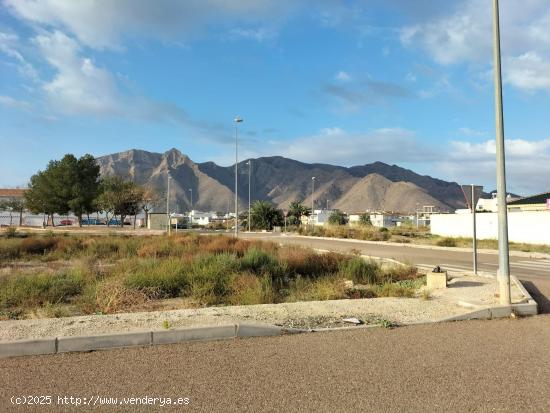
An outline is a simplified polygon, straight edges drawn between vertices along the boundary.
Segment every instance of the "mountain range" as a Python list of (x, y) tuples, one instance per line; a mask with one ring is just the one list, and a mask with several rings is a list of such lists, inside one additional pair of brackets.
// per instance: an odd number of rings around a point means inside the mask
[[(252, 165), (250, 192), (252, 201), (265, 200), (272, 202), (279, 208), (286, 209), (291, 201), (299, 200), (309, 207), (314, 202), (315, 208), (337, 208), (348, 213), (375, 210), (402, 212), (411, 212), (422, 206), (429, 205), (448, 211), (466, 206), (459, 184), (421, 175), (399, 166), (376, 162), (360, 166), (346, 167), (318, 163), (310, 164), (278, 156), (242, 160), (238, 165), (238, 181), (240, 209), (245, 210), (248, 206), (249, 180), (249, 160)], [(168, 175), (172, 178), (170, 186), (171, 210), (182, 212), (192, 208), (197, 210), (226, 212), (234, 210), (234, 166), (223, 167), (213, 162), (196, 163), (175, 148), (163, 153), (154, 153), (141, 150), (134, 149), (97, 158), (102, 175), (120, 175), (137, 183), (154, 189), (159, 198), (157, 211), (166, 211), (165, 201)]]

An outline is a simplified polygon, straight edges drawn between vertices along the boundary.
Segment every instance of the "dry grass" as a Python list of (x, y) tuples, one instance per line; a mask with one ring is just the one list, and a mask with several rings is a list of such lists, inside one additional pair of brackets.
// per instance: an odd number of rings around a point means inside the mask
[(202, 236), (187, 234), (169, 237), (87, 236), (57, 236), (51, 235), (22, 238), (0, 239), (0, 256), (9, 265), (22, 260), (31, 265), (40, 265), (40, 271), (22, 270), (0, 278), (0, 317), (11, 318), (46, 316), (61, 316), (73, 314), (112, 313), (150, 308), (166, 299), (181, 298), (183, 302), (196, 306), (219, 305), (242, 305), (307, 300), (324, 300), (344, 298), (359, 298), (344, 289), (344, 279), (350, 279), (357, 283), (369, 285), (359, 297), (370, 297), (392, 295), (411, 296), (407, 291), (418, 287), (402, 284), (418, 276), (412, 267), (383, 268), (374, 261), (365, 261), (356, 255), (332, 253), (319, 254), (308, 248), (294, 247), (281, 247), (271, 242), (243, 240), (225, 236)]

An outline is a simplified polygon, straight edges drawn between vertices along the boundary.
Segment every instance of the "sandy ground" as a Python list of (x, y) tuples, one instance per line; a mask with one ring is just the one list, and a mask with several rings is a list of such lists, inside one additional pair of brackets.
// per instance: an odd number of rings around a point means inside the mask
[[(170, 328), (195, 326), (214, 325), (243, 322), (254, 322), (298, 328), (320, 328), (350, 326), (342, 319), (351, 317), (355, 317), (367, 324), (377, 324), (384, 320), (399, 324), (407, 324), (423, 322), (433, 322), (472, 311), (472, 307), (465, 307), (463, 302), (484, 306), (498, 303), (493, 295), (497, 288), (494, 279), (485, 277), (462, 276), (452, 279), (449, 283), (449, 288), (431, 292), (431, 299), (413, 298), (386, 298), (301, 302), (292, 303), (239, 306), (212, 307), (191, 309), (82, 316), (51, 319), (8, 320), (0, 322), (0, 340), (11, 340), (31, 338), (88, 335), (137, 330), (157, 330), (165, 328), (167, 322)], [(515, 286), (512, 293), (515, 303), (522, 298), (521, 292)]]

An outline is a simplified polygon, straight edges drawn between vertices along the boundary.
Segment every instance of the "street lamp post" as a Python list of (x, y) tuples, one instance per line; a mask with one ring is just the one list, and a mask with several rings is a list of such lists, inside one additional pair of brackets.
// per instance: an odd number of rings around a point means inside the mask
[(313, 215), (314, 205), (314, 201), (315, 181), (316, 177), (312, 177), (311, 180), (312, 178), (312, 198), (311, 202), (312, 206), (311, 211)]
[(248, 196), (248, 205), (248, 231), (251, 232), (251, 181), (252, 165), (252, 161), (251, 158), (248, 162), (249, 168), (249, 177)]
[(238, 237), (238, 124), (244, 121), (243, 119), (237, 116), (234, 120), (235, 122), (235, 237)]
[(167, 229), (168, 235), (171, 235), (171, 227), (170, 216), (169, 207), (170, 187), (170, 182), (171, 178), (168, 173), (167, 180), (167, 193), (166, 197), (167, 223)]
[(506, 193), (504, 129), (503, 112), (502, 82), (501, 67), (500, 37), (499, 16), (499, 0), (493, 0), (493, 47), (494, 69), (495, 116), (496, 130), (496, 152), (497, 174), (497, 194), (498, 216), (499, 269), (497, 274), (499, 289), (500, 304), (505, 305), (511, 305), (509, 257), (508, 232)]
[(193, 203), (193, 192), (192, 188), (189, 188), (190, 196), (190, 201), (191, 209), (192, 211), (194, 206)]
[(314, 225), (313, 219), (314, 209), (314, 197), (315, 185), (315, 181), (316, 177), (314, 176), (310, 179), (312, 179), (312, 191), (311, 198), (312, 196), (311, 205), (312, 203), (311, 211), (312, 225)]

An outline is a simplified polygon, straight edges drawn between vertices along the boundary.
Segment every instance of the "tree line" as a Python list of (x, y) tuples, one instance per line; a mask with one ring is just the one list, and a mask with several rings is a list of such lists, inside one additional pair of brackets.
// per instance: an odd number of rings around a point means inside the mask
[(60, 160), (51, 160), (43, 171), (39, 171), (31, 177), (28, 189), (24, 196), (24, 207), (34, 213), (42, 213), (49, 216), (53, 225), (53, 214), (63, 215), (72, 212), (77, 218), (80, 226), (85, 215), (89, 218), (90, 213), (105, 212), (108, 226), (114, 216), (120, 216), (120, 225), (123, 226), (125, 218), (137, 214), (142, 209), (147, 213), (155, 196), (153, 192), (119, 176), (100, 176), (100, 168), (93, 156), (88, 154), (78, 158), (71, 154), (67, 154)]

